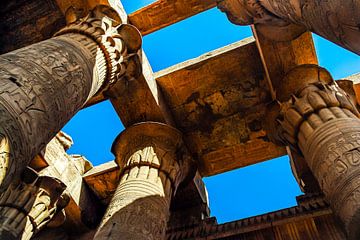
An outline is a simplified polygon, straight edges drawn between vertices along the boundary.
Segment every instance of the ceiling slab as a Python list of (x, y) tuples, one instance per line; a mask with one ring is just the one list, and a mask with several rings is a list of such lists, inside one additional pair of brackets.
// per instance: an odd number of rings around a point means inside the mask
[(264, 118), (266, 104), (272, 100), (264, 73), (260, 56), (253, 38), (248, 38), (205, 54), (197, 58), (189, 60), (154, 74), (163, 93), (164, 97), (173, 116), (177, 127), (184, 133), (188, 146), (198, 159), (201, 176), (209, 176), (274, 158), (286, 154), (285, 149), (270, 143), (261, 125)]

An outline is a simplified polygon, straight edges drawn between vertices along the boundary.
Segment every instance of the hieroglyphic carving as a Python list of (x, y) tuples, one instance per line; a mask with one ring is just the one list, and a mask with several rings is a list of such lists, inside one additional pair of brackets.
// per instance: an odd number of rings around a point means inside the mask
[[(105, 5), (97, 5), (85, 18), (80, 18), (75, 13), (71, 7), (67, 12), (68, 25), (55, 34), (55, 36), (78, 34), (80, 34), (84, 37), (89, 38), (96, 43), (96, 47), (91, 49), (92, 55), (96, 57), (96, 68), (98, 83), (94, 85), (91, 97), (99, 91), (99, 87), (107, 88), (126, 73), (127, 65), (135, 64), (135, 69), (131, 69), (138, 74), (141, 72), (140, 63), (138, 52), (142, 43), (141, 36), (137, 29), (131, 25), (125, 24), (121, 24), (121, 19), (115, 10)], [(103, 84), (105, 80), (109, 83), (103, 86)], [(78, 38), (76, 39), (81, 42), (82, 40)], [(134, 72), (129, 73), (134, 75)]]
[[(307, 65), (298, 67), (289, 72), (283, 81), (285, 86), (279, 98), (283, 101), (274, 105), (269, 113), (273, 125), (268, 127), (272, 140), (287, 145), (304, 156), (307, 163), (317, 180), (321, 188), (334, 211), (342, 220), (351, 239), (358, 239), (360, 232), (358, 227), (360, 222), (360, 200), (358, 196), (360, 192), (360, 125), (359, 114), (352, 100), (332, 79), (328, 72), (314, 65)], [(303, 78), (296, 88), (293, 80), (299, 76)]]
[(58, 33), (56, 37), (0, 56), (0, 142), (0, 189), (4, 189), (14, 177), (18, 178), (20, 172), (82, 106), (95, 94), (101, 89), (106, 89), (108, 85), (112, 83), (121, 76), (127, 74), (127, 67), (130, 63), (130, 74), (136, 72), (136, 65), (132, 61), (138, 62), (137, 52), (141, 45), (141, 37), (135, 28), (129, 25), (121, 25), (110, 17), (117, 18), (111, 8), (99, 5), (84, 19), (75, 20), (66, 28)]
[[(62, 182), (57, 179), (49, 177), (40, 177), (34, 172), (30, 168), (25, 169), (23, 178), (21, 182), (14, 182), (9, 187), (0, 197), (0, 239), (15, 239), (28, 240), (48, 223), (53, 220), (55, 216), (63, 214), (62, 210), (68, 202), (68, 196), (63, 194), (66, 187)], [(64, 219), (63, 217), (59, 217), (60, 219)]]
[(8, 168), (8, 172), (2, 172), (1, 182), (5, 179), (0, 187), (6, 187), (12, 179), (11, 174), (18, 174), (27, 164), (77, 111), (85, 101), (90, 90), (92, 75), (88, 68), (92, 66), (79, 48), (69, 46), (58, 40), (49, 40), (1, 56), (0, 61), (0, 90), (1, 138), (2, 162), (3, 168)]
[[(244, 25), (255, 24), (259, 27), (258, 30), (270, 39), (283, 41), (293, 39), (300, 35), (305, 29), (312, 31), (337, 44), (360, 55), (360, 45), (358, 42), (360, 35), (358, 24), (360, 20), (360, 4), (355, 1), (339, 1), (335, 0), (325, 1), (308, 1), (294, 0), (295, 1), (282, 0), (221, 0), (218, 5), (221, 10), (225, 12), (230, 20), (235, 24)], [(279, 35), (279, 30), (284, 36)], [(292, 32), (291, 34), (286, 32)]]
[(263, 1), (263, 4), (268, 10), (285, 20), (296, 24), (305, 26), (308, 30), (312, 31), (345, 48), (358, 54), (360, 54), (360, 46), (358, 42), (360, 35), (358, 24), (360, 20), (359, 12), (360, 10), (360, 4), (356, 1), (339, 1), (335, 0), (323, 1), (304, 1), (298, 0), (294, 1), (280, 0), (267, 0)]
[(117, 138), (113, 146), (113, 152), (120, 167), (121, 171), (119, 184), (100, 225), (97, 233), (95, 239), (138, 239), (147, 239), (151, 240), (160, 239), (164, 239), (166, 226), (169, 216), (169, 210), (171, 198), (179, 185), (183, 180), (192, 175), (192, 160), (182, 142), (182, 136), (178, 131), (164, 124), (154, 123), (148, 122), (135, 125), (127, 129), (121, 134)]

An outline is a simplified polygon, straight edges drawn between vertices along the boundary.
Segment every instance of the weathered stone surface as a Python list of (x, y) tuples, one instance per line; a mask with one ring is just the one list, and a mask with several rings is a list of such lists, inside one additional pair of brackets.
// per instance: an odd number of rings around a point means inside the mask
[(92, 167), (91, 163), (81, 155), (68, 155), (65, 151), (72, 145), (72, 141), (70, 137), (61, 131), (52, 139), (38, 156), (32, 161), (30, 165), (33, 166), (41, 159), (46, 163), (45, 166), (40, 166), (39, 168), (35, 168), (39, 175), (42, 176), (54, 177), (60, 180), (65, 184), (66, 188), (65, 192), (70, 198), (69, 202), (65, 209), (66, 220), (63, 226), (70, 234), (83, 233), (96, 226), (99, 222), (103, 213), (103, 206), (101, 205), (83, 180), (83, 175), (89, 171)]
[(120, 170), (118, 165), (114, 161), (110, 161), (95, 167), (86, 173), (83, 178), (86, 183), (104, 205), (108, 205), (115, 191), (119, 181), (120, 177)]
[(130, 23), (135, 25), (140, 31), (144, 35), (148, 34), (165, 27), (204, 11), (216, 6), (216, 0), (167, 0), (163, 1), (156, 1), (153, 3), (129, 15), (129, 19)]
[(232, 239), (250, 239), (259, 240), (268, 239), (272, 240), (279, 239), (297, 239), (301, 240), (312, 239), (322, 239), (345, 240), (345, 235), (341, 227), (332, 215), (327, 203), (321, 197), (315, 196), (306, 197), (306, 195), (298, 198), (298, 206), (293, 207), (231, 222), (220, 224), (217, 223), (215, 218), (208, 218), (199, 223), (187, 222), (181, 227), (168, 229), (167, 236), (168, 240), (194, 239), (201, 240)]
[(296, 66), (304, 64), (317, 64), (318, 62), (312, 37), (309, 32), (304, 33), (296, 39), (288, 41), (282, 41), (280, 42), (269, 39), (260, 34), (255, 26), (252, 26), (253, 31), (264, 68), (265, 74), (270, 86), (273, 98), (276, 97), (277, 88), (282, 85), (282, 80), (285, 76), (286, 73)]
[(134, 29), (128, 25), (121, 25), (118, 29), (111, 25), (116, 23), (103, 14), (104, 6), (99, 6), (85, 19), (75, 19), (68, 26), (57, 33), (57, 37), (2, 55), (0, 59), (0, 76), (2, 80), (0, 88), (0, 113), (1, 117), (0, 142), (0, 153), (2, 157), (0, 161), (0, 187), (4, 188), (9, 185), (12, 180), (18, 178), (22, 170), (65, 124), (84, 104), (89, 99), (100, 90), (108, 88), (110, 84), (127, 73), (126, 69), (131, 60), (141, 45), (140, 37)]
[(346, 228), (349, 239), (358, 239), (360, 235), (359, 223), (360, 219), (360, 170), (358, 166), (360, 162), (360, 155), (358, 150), (360, 141), (359, 137), (360, 125), (359, 114), (352, 100), (333, 80), (327, 71), (315, 65), (302, 65), (290, 71), (283, 80), (283, 85), (277, 89), (281, 92), (276, 98), (281, 102), (273, 105), (268, 115), (269, 131), (272, 140), (288, 145), (294, 150), (303, 155), (309, 167), (319, 183), (320, 187), (335, 213), (343, 222)]
[(36, 172), (29, 168), (27, 168), (24, 172), (20, 182), (14, 182), (9, 186), (5, 192), (0, 195), (0, 239), (15, 239), (28, 240), (47, 224), (52, 221), (55, 226), (63, 223), (64, 217), (64, 213), (60, 211), (66, 206), (69, 200), (67, 195), (63, 194), (66, 187), (60, 180), (52, 177), (38, 176)]
[(31, 0), (9, 1), (5, 0), (0, 2), (0, 54), (2, 54), (49, 38), (57, 31), (66, 25), (65, 20), (63, 15), (54, 0)]
[(112, 150), (121, 169), (119, 184), (101, 222), (94, 239), (142, 239), (163, 239), (165, 235), (166, 226), (168, 219), (171, 199), (176, 191), (179, 184), (191, 174), (191, 165), (192, 161), (191, 156), (187, 154), (182, 141), (182, 136), (180, 132), (175, 129), (163, 124), (152, 122), (148, 122), (135, 125), (127, 129), (116, 138)]
[(306, 2), (299, 0), (288, 1), (278, 0), (264, 0), (260, 1), (254, 0), (224, 0), (219, 2), (219, 6), (228, 16), (229, 20), (236, 24), (243, 25), (255, 24), (257, 29), (269, 38), (281, 41), (293, 39), (300, 35), (305, 29), (312, 31), (325, 38), (355, 53), (360, 54), (360, 45), (358, 40), (360, 37), (360, 33), (358, 25), (360, 21), (360, 17), (358, 13), (360, 10), (360, 4), (356, 1), (340, 1), (334, 0), (317, 2), (313, 1)]
[(190, 150), (198, 156), (200, 173), (204, 176), (212, 175), (259, 162), (286, 154), (285, 149), (277, 147), (268, 141), (261, 122), (264, 117), (265, 106), (271, 99), (258, 52), (254, 40), (250, 38), (245, 40), (235, 43), (156, 73), (156, 79), (161, 88), (178, 127), (184, 134)]

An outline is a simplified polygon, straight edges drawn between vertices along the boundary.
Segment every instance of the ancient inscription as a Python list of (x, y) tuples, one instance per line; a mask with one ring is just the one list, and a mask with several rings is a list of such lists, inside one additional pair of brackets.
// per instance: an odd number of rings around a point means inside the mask
[(0, 118), (2, 128), (0, 129), (1, 143), (1, 163), (3, 171), (0, 178), (1, 187), (6, 187), (12, 179), (11, 173), (20, 172), (28, 163), (55, 135), (63, 126), (81, 107), (85, 103), (92, 84), (92, 75), (86, 64), (87, 59), (80, 50), (68, 49), (67, 44), (59, 41), (49, 40), (0, 56)]

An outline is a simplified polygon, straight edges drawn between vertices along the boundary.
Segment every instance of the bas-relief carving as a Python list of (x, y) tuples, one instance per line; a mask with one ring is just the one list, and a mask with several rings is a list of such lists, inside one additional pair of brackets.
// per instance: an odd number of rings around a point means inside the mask
[(30, 238), (47, 224), (53, 221), (53, 226), (57, 226), (64, 221), (64, 213), (60, 211), (67, 205), (69, 199), (67, 195), (63, 194), (66, 187), (62, 182), (57, 179), (49, 177), (40, 177), (32, 170), (27, 168), (24, 173), (21, 181), (12, 183), (3, 194), (0, 195), (0, 239), (17, 239), (28, 240)]
[(119, 184), (112, 199), (95, 236), (95, 239), (115, 239), (121, 236), (121, 239), (164, 239), (166, 226), (169, 216), (170, 201), (179, 184), (191, 174), (191, 158), (183, 148), (181, 134), (176, 130), (163, 124), (155, 123), (141, 123), (126, 129), (116, 140), (113, 146), (113, 151), (116, 156), (116, 160), (120, 167), (121, 171)]
[[(163, 161), (155, 152), (154, 148), (149, 146), (139, 150), (130, 156), (126, 164), (122, 168), (122, 174), (119, 185), (115, 193), (103, 218), (102, 223), (99, 228), (100, 230), (94, 239), (113, 239), (113, 236), (120, 236), (124, 239), (164, 239), (165, 228), (168, 217), (172, 187), (171, 181), (168, 177), (171, 171), (164, 172), (160, 171), (160, 167), (164, 165)], [(156, 152), (162, 151), (157, 147)], [(112, 225), (111, 229), (105, 225)], [(166, 150), (162, 153), (166, 156)]]
[(335, 0), (325, 1), (305, 1), (297, 0), (293, 1), (283, 0), (265, 0), (261, 1), (255, 0), (223, 0), (218, 3), (218, 7), (227, 14), (229, 20), (236, 24), (245, 25), (256, 24), (257, 29), (266, 37), (277, 41), (289, 41), (297, 37), (306, 30), (312, 31), (337, 44), (355, 53), (360, 54), (360, 46), (357, 41), (360, 37), (360, 32), (358, 28), (360, 5), (352, 1), (339, 1)]
[[(127, 65), (133, 58), (138, 59), (136, 54), (141, 45), (141, 38), (136, 29), (129, 25), (121, 25), (114, 28), (112, 19), (105, 15), (115, 16), (113, 10), (105, 6), (99, 5), (89, 14), (88, 18), (77, 20), (58, 33), (56, 38), (48, 40), (0, 56), (0, 138), (1, 161), (0, 167), (3, 171), (0, 175), (0, 186), (3, 190), (14, 178), (18, 178), (22, 170), (80, 108), (101, 88), (105, 89), (122, 75), (127, 75), (126, 69)], [(136, 66), (130, 64), (133, 68), (130, 72), (136, 72)]]
[[(21, 170), (45, 145), (76, 112), (82, 105), (86, 98), (89, 91), (91, 82), (85, 80), (91, 78), (91, 72), (82, 65), (86, 59), (81, 51), (74, 49), (68, 51), (61, 42), (50, 40), (0, 56), (0, 75), (2, 80), (0, 84), (0, 111), (1, 117), (2, 155), (9, 158), (3, 158), (2, 165), (9, 168), (9, 173), (19, 174)], [(9, 174), (6, 178), (2, 172), (4, 182), (1, 187), (8, 185), (12, 178)], [(17, 162), (11, 162), (14, 158)]]
[(78, 155), (68, 155), (65, 151), (72, 143), (71, 137), (67, 135), (63, 132), (59, 132), (46, 146), (46, 148), (31, 162), (31, 166), (40, 166), (33, 163), (37, 162), (40, 157), (45, 163), (36, 169), (40, 176), (46, 176), (56, 178), (63, 182), (66, 186), (65, 193), (69, 195), (70, 200), (64, 211), (66, 215), (66, 220), (62, 226), (71, 235), (83, 233), (88, 231), (96, 227), (100, 221), (105, 209), (98, 200), (88, 188), (87, 184), (83, 180), (83, 175), (92, 168), (91, 164), (85, 157)]
[[(286, 101), (286, 96), (279, 96), (283, 99), (282, 103), (275, 104), (269, 114), (270, 118), (277, 122), (272, 126), (267, 126), (274, 141), (286, 144), (304, 156), (309, 167), (318, 181), (321, 188), (335, 213), (341, 218), (351, 239), (356, 239), (360, 236), (358, 225), (360, 217), (360, 200), (358, 196), (360, 192), (360, 151), (360, 125), (359, 114), (352, 100), (331, 78), (328, 72), (314, 65), (307, 65), (298, 67), (289, 72), (284, 80), (284, 86), (299, 76), (303, 76), (297, 90), (292, 94), (290, 99)], [(292, 83), (281, 92), (291, 94), (290, 88), (296, 88)], [(275, 118), (271, 115), (275, 113)]]

